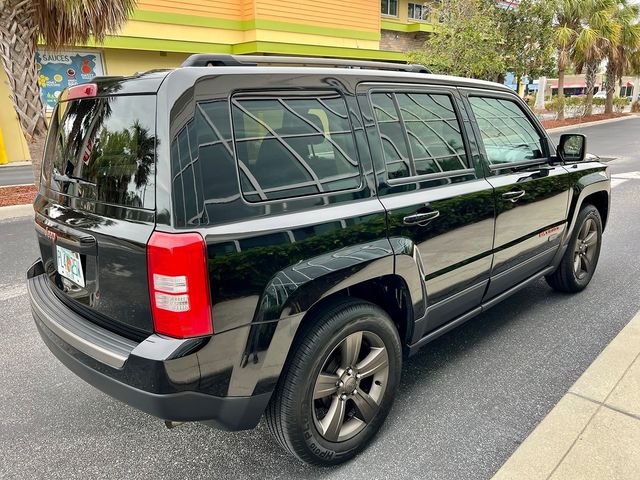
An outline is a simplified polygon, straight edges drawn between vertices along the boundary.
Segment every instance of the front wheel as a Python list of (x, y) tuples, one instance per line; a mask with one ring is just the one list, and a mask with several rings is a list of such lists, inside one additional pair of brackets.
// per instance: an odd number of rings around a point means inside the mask
[(377, 306), (364, 301), (348, 299), (339, 302), (315, 318), (295, 346), (267, 410), (267, 424), (271, 432), (281, 445), (303, 461), (320, 465), (335, 465), (350, 459), (365, 447), (383, 423), (390, 409), (399, 383), (401, 366), (401, 343), (396, 327), (387, 314)]
[(598, 209), (592, 205), (587, 204), (579, 212), (574, 230), (571, 237), (566, 251), (556, 271), (546, 277), (547, 283), (555, 290), (568, 293), (575, 293), (583, 290), (589, 283), (595, 271), (599, 257), (602, 239), (602, 221)]

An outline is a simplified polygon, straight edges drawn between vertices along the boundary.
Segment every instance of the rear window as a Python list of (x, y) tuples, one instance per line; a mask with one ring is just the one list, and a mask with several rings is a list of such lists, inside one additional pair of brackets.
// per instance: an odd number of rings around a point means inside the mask
[(48, 140), (44, 170), (45, 182), (52, 190), (71, 196), (105, 203), (131, 207), (155, 208), (155, 151), (157, 142), (155, 135), (155, 96), (151, 95), (88, 98), (60, 103), (53, 112)]

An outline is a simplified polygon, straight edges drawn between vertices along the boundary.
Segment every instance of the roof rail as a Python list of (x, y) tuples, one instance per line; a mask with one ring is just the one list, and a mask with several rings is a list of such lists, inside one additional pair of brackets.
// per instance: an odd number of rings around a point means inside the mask
[(195, 54), (188, 57), (181, 65), (181, 67), (231, 66), (243, 66), (272, 65), (318, 66), (352, 68), (388, 70), (410, 72), (417, 73), (432, 73), (425, 66), (417, 64), (402, 64), (389, 62), (369, 61), (315, 57), (237, 55), (217, 54)]

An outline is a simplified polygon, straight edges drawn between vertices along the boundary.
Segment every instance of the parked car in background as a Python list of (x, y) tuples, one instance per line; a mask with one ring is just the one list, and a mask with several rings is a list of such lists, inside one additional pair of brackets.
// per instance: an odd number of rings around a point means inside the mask
[(253, 429), (263, 415), (276, 442), (303, 461), (323, 465), (342, 463), (368, 445), (388, 415), (397, 392), (404, 360), (435, 339), (542, 277), (557, 291), (576, 293), (586, 288), (595, 272), (609, 211), (610, 181), (608, 166), (586, 157), (586, 139), (583, 135), (563, 134), (557, 148), (526, 104), (505, 85), (430, 74), (421, 66), (324, 59), (195, 55), (180, 68), (125, 77), (106, 77), (64, 91), (51, 119), (35, 213), (35, 226), (41, 257), (28, 271), (28, 286), (35, 323), (46, 345), (64, 365), (95, 387), (132, 406), (173, 424), (195, 420), (227, 430)]

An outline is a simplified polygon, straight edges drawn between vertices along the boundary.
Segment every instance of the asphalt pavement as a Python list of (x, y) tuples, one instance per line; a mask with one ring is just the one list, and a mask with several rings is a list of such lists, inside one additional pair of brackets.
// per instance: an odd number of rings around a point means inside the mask
[(31, 184), (34, 183), (32, 167), (30, 163), (26, 165), (14, 166), (0, 166), (0, 186)]
[(0, 478), (195, 478), (238, 479), (248, 478), (425, 479), (489, 479), (640, 308), (640, 177), (628, 172), (640, 172), (640, 117), (614, 123), (578, 129), (589, 136), (589, 150), (608, 159), (616, 180), (613, 191), (611, 212), (597, 271), (588, 289), (577, 295), (556, 294), (541, 280), (436, 341), (406, 363), (395, 406), (375, 441), (365, 452), (344, 466), (324, 470), (304, 465), (284, 453), (270, 437), (263, 423), (254, 431), (234, 433), (221, 432), (199, 424), (190, 424), (167, 431), (162, 422), (116, 401), (85, 384), (57, 361), (41, 342), (32, 321), (24, 284), (24, 272), (38, 255), (31, 222), (25, 219), (0, 222), (0, 371), (0, 444), (2, 451)]

